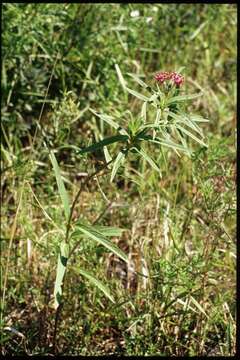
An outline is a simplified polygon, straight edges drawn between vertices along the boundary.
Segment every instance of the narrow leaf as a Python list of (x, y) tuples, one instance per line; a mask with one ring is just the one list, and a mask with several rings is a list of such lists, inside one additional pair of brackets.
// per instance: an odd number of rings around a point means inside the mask
[(176, 123), (176, 127), (190, 137), (203, 146), (208, 147), (203, 141), (199, 139), (194, 135), (187, 130), (181, 126), (177, 124)]
[[(159, 109), (157, 109), (157, 112), (155, 121), (155, 125), (158, 127), (160, 122), (161, 114), (161, 110)], [(155, 139), (156, 135), (156, 131), (154, 131), (153, 134), (153, 139)]]
[[(106, 226), (98, 225), (90, 225), (91, 229), (100, 233), (104, 236), (111, 237), (115, 236), (117, 237), (122, 235), (123, 231), (127, 230), (125, 229), (119, 228)], [(71, 235), (71, 238), (74, 238), (79, 236), (79, 230), (75, 230), (77, 231), (73, 231)], [(80, 222), (78, 222), (77, 221), (76, 226), (80, 225), (80, 226), (84, 223)], [(88, 224), (84, 224), (84, 225), (89, 226)]]
[(123, 161), (124, 161), (125, 155), (124, 153), (120, 151), (115, 160), (112, 171), (111, 176), (110, 182), (111, 181), (112, 182), (118, 170), (118, 169)]
[(203, 313), (208, 319), (208, 316), (201, 305), (200, 304), (200, 303), (196, 301), (196, 299), (192, 296), (190, 296), (190, 298), (192, 302), (198, 309), (201, 313)]
[(144, 82), (136, 75), (131, 73), (126, 73), (133, 78), (139, 85), (146, 89), (150, 89), (150, 86), (148, 85)]
[(94, 227), (89, 226), (82, 224), (77, 226), (81, 233), (85, 234), (88, 237), (94, 240), (107, 248), (119, 257), (126, 262), (128, 262), (128, 259), (125, 253), (120, 249), (115, 244), (110, 241), (102, 234), (98, 231), (95, 230)]
[(126, 88), (126, 82), (123, 77), (119, 66), (118, 64), (115, 64), (115, 68), (118, 76), (118, 78), (120, 82), (120, 83), (122, 86), (125, 92)]
[(114, 227), (102, 226), (94, 225), (94, 229), (99, 232), (103, 235), (109, 237), (113, 237), (111, 236), (117, 237), (122, 235), (123, 231), (125, 231), (125, 229), (118, 228)]
[(69, 201), (67, 192), (66, 191), (65, 186), (60, 173), (60, 169), (57, 162), (56, 158), (53, 152), (54, 151), (50, 151), (50, 160), (51, 160), (55, 175), (57, 183), (59, 193), (64, 207), (65, 214), (66, 220), (68, 220), (70, 213)]
[(170, 98), (167, 102), (167, 105), (177, 102), (191, 100), (203, 95), (203, 92), (202, 92), (198, 94), (188, 95), (181, 95)]
[(134, 148), (147, 162), (151, 165), (153, 169), (154, 169), (160, 173), (161, 173), (160, 169), (159, 168), (156, 164), (151, 158), (151, 157), (144, 152), (143, 149), (140, 149)]
[(176, 131), (177, 136), (179, 137), (182, 144), (189, 156), (191, 156), (191, 152), (188, 148), (187, 143), (185, 139), (182, 135), (180, 130), (179, 129), (175, 129)]
[(124, 135), (128, 135), (127, 131), (117, 124), (113, 119), (113, 117), (104, 114), (100, 114), (93, 110), (94, 109), (89, 108), (90, 111), (95, 115), (107, 123), (118, 131), (119, 131), (119, 133)]
[(189, 118), (190, 117), (192, 121), (197, 122), (209, 122), (209, 120), (202, 117), (201, 115), (189, 114)]
[(146, 110), (147, 102), (144, 102), (142, 106), (141, 112), (141, 116), (143, 120), (144, 123), (146, 123), (147, 119)]
[(149, 98), (135, 91), (130, 89), (127, 87), (126, 86), (127, 91), (134, 96), (141, 100), (145, 101), (149, 101)]
[(165, 126), (165, 122), (159, 122), (159, 124), (157, 125), (154, 123), (148, 123), (144, 125), (139, 128), (139, 131), (143, 131), (142, 130), (151, 128), (154, 129), (159, 129), (161, 124), (161, 126)]
[(91, 274), (85, 270), (81, 269), (78, 269), (78, 272), (83, 276), (89, 280), (92, 284), (102, 291), (105, 295), (107, 297), (114, 303), (116, 303), (111, 295), (109, 290), (107, 286), (105, 285)]
[(128, 136), (124, 135), (115, 135), (117, 136), (112, 136), (104, 139), (85, 148), (82, 149), (77, 153), (82, 154), (88, 152), (92, 152), (96, 150), (100, 149), (107, 145), (109, 145), (116, 142), (123, 142), (128, 140)]
[(177, 149), (186, 152), (186, 150), (183, 146), (176, 143), (170, 140), (158, 138), (155, 138), (155, 140), (153, 140), (152, 136), (148, 135), (141, 135), (137, 137), (139, 140), (143, 140), (148, 141), (161, 145), (166, 146), (172, 148), (176, 150)]
[(155, 121), (155, 125), (158, 125), (160, 121), (161, 115), (161, 110), (159, 109), (157, 109), (157, 112)]
[(193, 130), (197, 132), (202, 137), (204, 137), (202, 130), (197, 124), (194, 124), (194, 123), (188, 115), (186, 115), (182, 114), (178, 115), (170, 111), (168, 112), (169, 116), (173, 118), (178, 122), (182, 123), (189, 127)]
[(60, 304), (62, 295), (62, 285), (64, 276), (66, 269), (67, 262), (69, 254), (69, 245), (64, 242), (62, 242), (60, 246), (60, 250), (58, 258), (57, 270), (55, 283), (54, 290), (54, 306), (56, 310)]
[[(106, 163), (110, 163), (108, 162), (112, 161), (112, 158), (106, 146), (104, 146), (103, 151), (104, 151), (104, 155), (106, 160)], [(108, 166), (109, 170), (111, 168), (111, 164), (109, 164)]]
[(89, 64), (86, 74), (86, 78), (91, 79), (91, 73), (93, 65), (93, 61), (92, 60)]

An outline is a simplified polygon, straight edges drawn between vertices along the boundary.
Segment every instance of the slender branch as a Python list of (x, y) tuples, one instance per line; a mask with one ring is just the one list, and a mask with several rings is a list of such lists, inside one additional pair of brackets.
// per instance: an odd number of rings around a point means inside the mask
[(56, 340), (58, 325), (60, 317), (60, 313), (63, 306), (63, 303), (60, 303), (56, 311), (55, 318), (54, 332), (53, 337), (53, 351), (55, 355), (56, 353)]

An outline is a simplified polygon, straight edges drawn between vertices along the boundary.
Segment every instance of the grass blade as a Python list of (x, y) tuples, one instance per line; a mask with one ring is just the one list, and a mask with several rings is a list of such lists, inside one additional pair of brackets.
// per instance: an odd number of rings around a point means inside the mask
[(56, 158), (53, 152), (54, 151), (50, 151), (50, 160), (51, 160), (55, 175), (57, 183), (58, 189), (64, 208), (66, 220), (68, 220), (70, 213), (70, 209), (68, 195), (66, 191), (65, 186), (60, 173), (60, 169), (57, 162)]

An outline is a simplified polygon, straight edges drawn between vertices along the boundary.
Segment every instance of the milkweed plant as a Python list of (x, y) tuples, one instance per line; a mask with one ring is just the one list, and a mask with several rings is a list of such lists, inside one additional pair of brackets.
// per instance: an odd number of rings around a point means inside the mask
[[(129, 109), (130, 119), (124, 123), (121, 118), (98, 112), (90, 108), (92, 114), (103, 121), (112, 130), (112, 135), (83, 148), (77, 149), (77, 153), (81, 155), (102, 150), (105, 157), (105, 164), (94, 173), (87, 176), (81, 184), (80, 188), (71, 206), (54, 152), (49, 152), (65, 214), (66, 228), (65, 236), (60, 245), (58, 259), (54, 292), (54, 303), (56, 311), (62, 303), (63, 282), (68, 260), (82, 239), (88, 238), (102, 245), (128, 263), (128, 256), (109, 239), (113, 236), (120, 236), (123, 230), (118, 228), (95, 225), (79, 220), (73, 221), (73, 212), (84, 187), (101, 172), (111, 172), (110, 181), (114, 180), (119, 168), (126, 165), (130, 154), (134, 156), (144, 158), (149, 165), (162, 176), (160, 166), (153, 157), (148, 153), (146, 144), (152, 144), (158, 148), (165, 147), (175, 151), (179, 156), (181, 152), (191, 157), (191, 151), (188, 145), (187, 138), (192, 139), (202, 146), (208, 147), (204, 140), (204, 134), (198, 124), (209, 121), (201, 116), (186, 112), (184, 104), (202, 95), (202, 92), (190, 95), (183, 93), (184, 78), (181, 72), (183, 68), (179, 69), (178, 72), (160, 72), (155, 75), (151, 85), (147, 84), (134, 74), (127, 73), (142, 87), (142, 94), (128, 87), (117, 63), (115, 66), (119, 81), (125, 91), (143, 102), (138, 116), (133, 115)], [(107, 287), (92, 274), (82, 269), (78, 272), (99, 288), (113, 303), (114, 299)], [(115, 147), (115, 152), (110, 153), (109, 144), (118, 143), (119, 147)], [(74, 240), (71, 248), (71, 239), (78, 239), (79, 243)]]

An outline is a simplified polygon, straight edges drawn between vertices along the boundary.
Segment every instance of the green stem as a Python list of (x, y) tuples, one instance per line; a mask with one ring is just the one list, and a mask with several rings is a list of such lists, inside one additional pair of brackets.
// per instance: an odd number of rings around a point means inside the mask
[[(109, 164), (113, 162), (115, 159), (114, 157), (113, 159), (106, 163), (101, 168), (97, 170), (93, 173), (87, 176), (87, 178), (81, 184), (77, 194), (75, 197), (70, 210), (70, 214), (68, 220), (66, 232), (65, 241), (67, 243), (69, 239), (69, 235), (73, 214), (74, 210), (78, 200), (82, 192), (85, 187), (90, 181), (92, 179), (103, 170), (107, 168)], [(56, 311), (55, 317), (55, 321), (53, 339), (53, 347), (54, 355), (56, 352), (56, 341), (58, 326), (60, 319), (60, 314), (63, 307), (63, 303), (61, 303), (58, 307)], [(76, 247), (74, 247), (71, 252), (69, 256), (73, 253)], [(63, 281), (64, 283), (64, 278)], [(63, 288), (63, 283), (62, 286)]]

